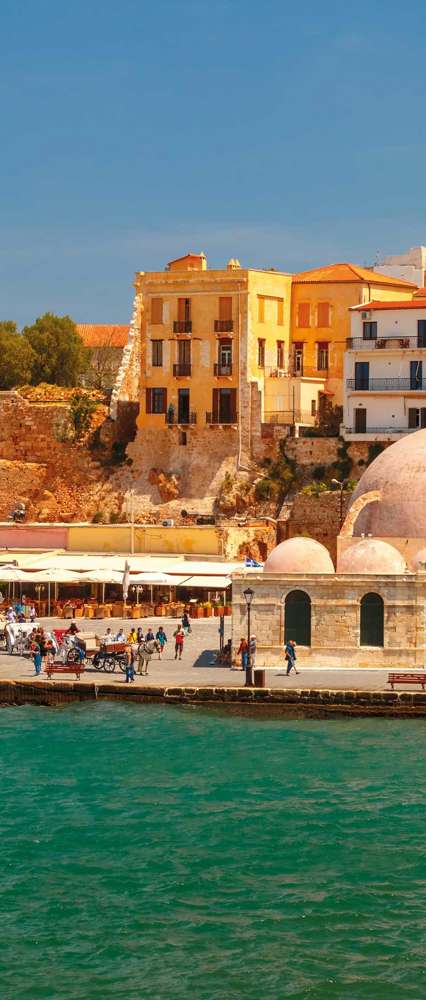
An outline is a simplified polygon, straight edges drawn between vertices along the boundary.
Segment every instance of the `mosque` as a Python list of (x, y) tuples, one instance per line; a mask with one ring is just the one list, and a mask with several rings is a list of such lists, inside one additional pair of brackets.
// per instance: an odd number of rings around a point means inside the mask
[(425, 666), (426, 586), (426, 432), (425, 428), (403, 438), (382, 452), (366, 470), (359, 482), (337, 541), (337, 569), (333, 564), (328, 550), (316, 540), (305, 537), (294, 537), (279, 544), (270, 554), (262, 571), (236, 572), (233, 576), (233, 626), (234, 642), (247, 633), (247, 607), (244, 591), (250, 588), (253, 592), (251, 607), (251, 631), (257, 636), (257, 664), (272, 665), (283, 664), (283, 643), (292, 638), (298, 645), (298, 662), (307, 666), (398, 667), (417, 668)]

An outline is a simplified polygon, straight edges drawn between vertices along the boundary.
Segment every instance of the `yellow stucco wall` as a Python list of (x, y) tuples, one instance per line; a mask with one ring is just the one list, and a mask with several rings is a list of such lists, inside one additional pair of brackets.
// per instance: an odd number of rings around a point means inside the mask
[[(180, 554), (221, 555), (223, 546), (221, 534), (214, 526), (178, 526), (167, 528), (160, 525), (150, 525), (144, 526), (136, 525), (134, 531), (134, 553)], [(68, 531), (68, 547), (70, 551), (87, 552), (108, 552), (129, 553), (131, 549), (131, 525), (89, 525), (70, 525)]]
[[(283, 341), (286, 359), (289, 351), (291, 276), (275, 272), (252, 271), (240, 268), (236, 270), (191, 270), (179, 269), (163, 272), (148, 272), (136, 276), (136, 286), (143, 298), (144, 306), (141, 330), (141, 406), (138, 426), (165, 428), (165, 415), (146, 413), (146, 389), (164, 387), (167, 391), (167, 408), (172, 402), (176, 416), (178, 412), (178, 392), (180, 388), (190, 389), (190, 413), (196, 413), (196, 428), (206, 426), (206, 414), (213, 411), (213, 389), (232, 388), (237, 390), (236, 409), (240, 415), (240, 384), (255, 379), (262, 388), (265, 371), (277, 363), (277, 340)], [(214, 366), (219, 360), (218, 348), (221, 339), (232, 340), (232, 375), (214, 375)], [(178, 319), (178, 298), (190, 298), (192, 331), (188, 336), (174, 331), (173, 325)], [(232, 331), (215, 331), (215, 321), (219, 320), (219, 298), (232, 297)], [(191, 375), (175, 375), (173, 368), (179, 361), (178, 341), (191, 343)], [(152, 340), (163, 340), (163, 365), (157, 368), (152, 365)], [(161, 298), (163, 302), (163, 323), (153, 323), (152, 298)], [(265, 370), (258, 367), (258, 338), (265, 340)], [(263, 321), (259, 316), (263, 309)]]
[[(403, 290), (400, 286), (393, 288), (359, 282), (322, 282), (314, 283), (293, 281), (292, 290), (291, 327), (291, 343), (303, 342), (304, 346), (304, 374), (310, 376), (326, 376), (326, 388), (333, 393), (332, 403), (340, 405), (343, 403), (343, 367), (346, 338), (350, 336), (350, 307), (371, 299), (394, 300), (412, 298), (412, 290)], [(327, 342), (329, 346), (329, 368), (327, 373), (318, 371), (317, 364), (317, 342)], [(318, 303), (330, 303), (330, 325), (326, 327), (317, 326)], [(310, 303), (310, 327), (299, 327), (298, 322), (298, 303)]]

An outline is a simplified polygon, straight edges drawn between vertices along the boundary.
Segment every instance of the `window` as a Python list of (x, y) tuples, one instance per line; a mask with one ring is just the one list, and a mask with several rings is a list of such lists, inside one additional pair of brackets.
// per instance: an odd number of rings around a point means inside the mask
[(316, 416), (317, 410), (317, 403), (315, 399), (312, 399), (311, 402), (311, 416)]
[(285, 601), (285, 644), (292, 638), (298, 645), (307, 646), (311, 646), (311, 600), (307, 593), (300, 590), (293, 590), (287, 594)]
[(218, 358), (219, 367), (223, 375), (227, 373), (232, 374), (232, 341), (221, 340), (219, 345)]
[(152, 366), (157, 367), (162, 367), (163, 363), (163, 340), (152, 340)]
[(178, 298), (178, 321), (182, 323), (187, 323), (191, 321), (191, 299), (187, 298)]
[(329, 366), (329, 347), (328, 343), (318, 343), (317, 348), (317, 369), (320, 371), (327, 371)]
[(304, 347), (303, 343), (294, 343), (293, 364), (293, 375), (303, 375), (303, 357)]
[(277, 298), (276, 303), (277, 301), (277, 325), (284, 325), (284, 300), (281, 298)]
[(212, 396), (212, 422), (228, 424), (237, 422), (236, 404), (237, 397), (237, 393), (236, 389), (214, 389)]
[(373, 593), (368, 593), (361, 598), (360, 611), (360, 645), (365, 646), (384, 647), (384, 602), (380, 595)]
[(258, 368), (264, 368), (265, 364), (265, 339), (258, 339)]
[(369, 362), (355, 362), (355, 389), (357, 390), (364, 391), (369, 389)]
[(262, 296), (258, 296), (258, 322), (260, 323), (264, 323), (265, 321), (265, 298)]
[(423, 388), (422, 367), (422, 361), (410, 361), (410, 390), (420, 390)]
[(297, 326), (303, 328), (309, 328), (311, 324), (310, 323), (310, 303), (308, 302), (306, 303), (299, 303), (297, 309)]
[(377, 322), (363, 322), (363, 340), (377, 340)]
[(284, 341), (280, 340), (277, 343), (277, 367), (280, 369), (284, 369), (285, 365), (285, 348)]
[(408, 410), (408, 429), (425, 428), (426, 426), (426, 408), (414, 408), (410, 407)]
[(186, 366), (190, 367), (191, 363), (191, 340), (179, 340), (178, 343), (178, 362), (179, 366)]
[(367, 412), (366, 408), (357, 408), (354, 412), (354, 433), (366, 433), (367, 425), (366, 418)]
[(179, 389), (178, 394), (178, 424), (188, 424), (190, 420), (190, 396), (189, 389), (183, 388), (185, 389)]
[(319, 302), (317, 306), (317, 327), (325, 328), (330, 326), (330, 304), (327, 302)]
[(151, 323), (154, 324), (159, 325), (163, 323), (163, 298), (153, 297), (151, 300)]
[(228, 321), (232, 320), (232, 296), (223, 296), (219, 298), (219, 321)]
[(426, 320), (418, 320), (417, 327), (417, 347), (426, 347)]
[(146, 414), (162, 414), (166, 413), (167, 407), (167, 390), (164, 388), (150, 388), (146, 390)]

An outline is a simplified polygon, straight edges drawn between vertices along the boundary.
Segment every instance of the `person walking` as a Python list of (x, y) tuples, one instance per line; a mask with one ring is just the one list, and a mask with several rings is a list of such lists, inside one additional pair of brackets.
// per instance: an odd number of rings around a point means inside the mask
[(159, 652), (158, 657), (161, 661), (163, 652), (165, 646), (167, 642), (167, 637), (165, 632), (163, 626), (160, 626), (157, 632), (155, 637), (159, 645)]
[(34, 672), (35, 676), (41, 675), (42, 671), (42, 656), (39, 644), (34, 642), (32, 645), (32, 649), (34, 668)]
[(299, 672), (296, 667), (296, 645), (295, 641), (290, 639), (285, 646), (285, 659), (287, 663), (287, 668), (286, 673), (287, 677), (291, 672), (292, 669), (294, 669), (296, 674), (300, 673)]
[(175, 654), (174, 659), (177, 660), (177, 659), (181, 660), (183, 651), (184, 641), (184, 631), (181, 625), (177, 629), (174, 633), (175, 643)]
[(248, 667), (248, 663), (249, 649), (247, 639), (241, 636), (239, 647), (237, 651), (237, 656), (241, 656), (241, 667), (236, 669), (244, 670)]
[(155, 637), (154, 633), (151, 626), (149, 626), (147, 631), (145, 635), (145, 641), (149, 641), (148, 642), (152, 641)]
[(250, 638), (249, 649), (249, 661), (252, 668), (254, 669), (256, 665), (256, 636), (252, 634)]
[(191, 628), (188, 609), (186, 608), (185, 607), (182, 617), (182, 627), (185, 635), (187, 635), (191, 632)]

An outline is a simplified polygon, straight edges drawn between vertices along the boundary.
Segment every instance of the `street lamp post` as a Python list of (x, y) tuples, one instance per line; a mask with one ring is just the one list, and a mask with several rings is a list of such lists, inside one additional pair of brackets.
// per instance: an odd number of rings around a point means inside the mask
[(340, 512), (339, 519), (340, 523), (339, 527), (341, 528), (343, 523), (343, 493), (345, 488), (346, 482), (345, 480), (342, 481), (332, 478), (331, 483), (339, 488), (340, 494)]
[(250, 648), (251, 626), (251, 606), (254, 595), (254, 591), (249, 587), (243, 593), (246, 602), (247, 610), (247, 632), (248, 654), (246, 669), (246, 677), (245, 686), (249, 687), (253, 687), (253, 676), (251, 659)]

